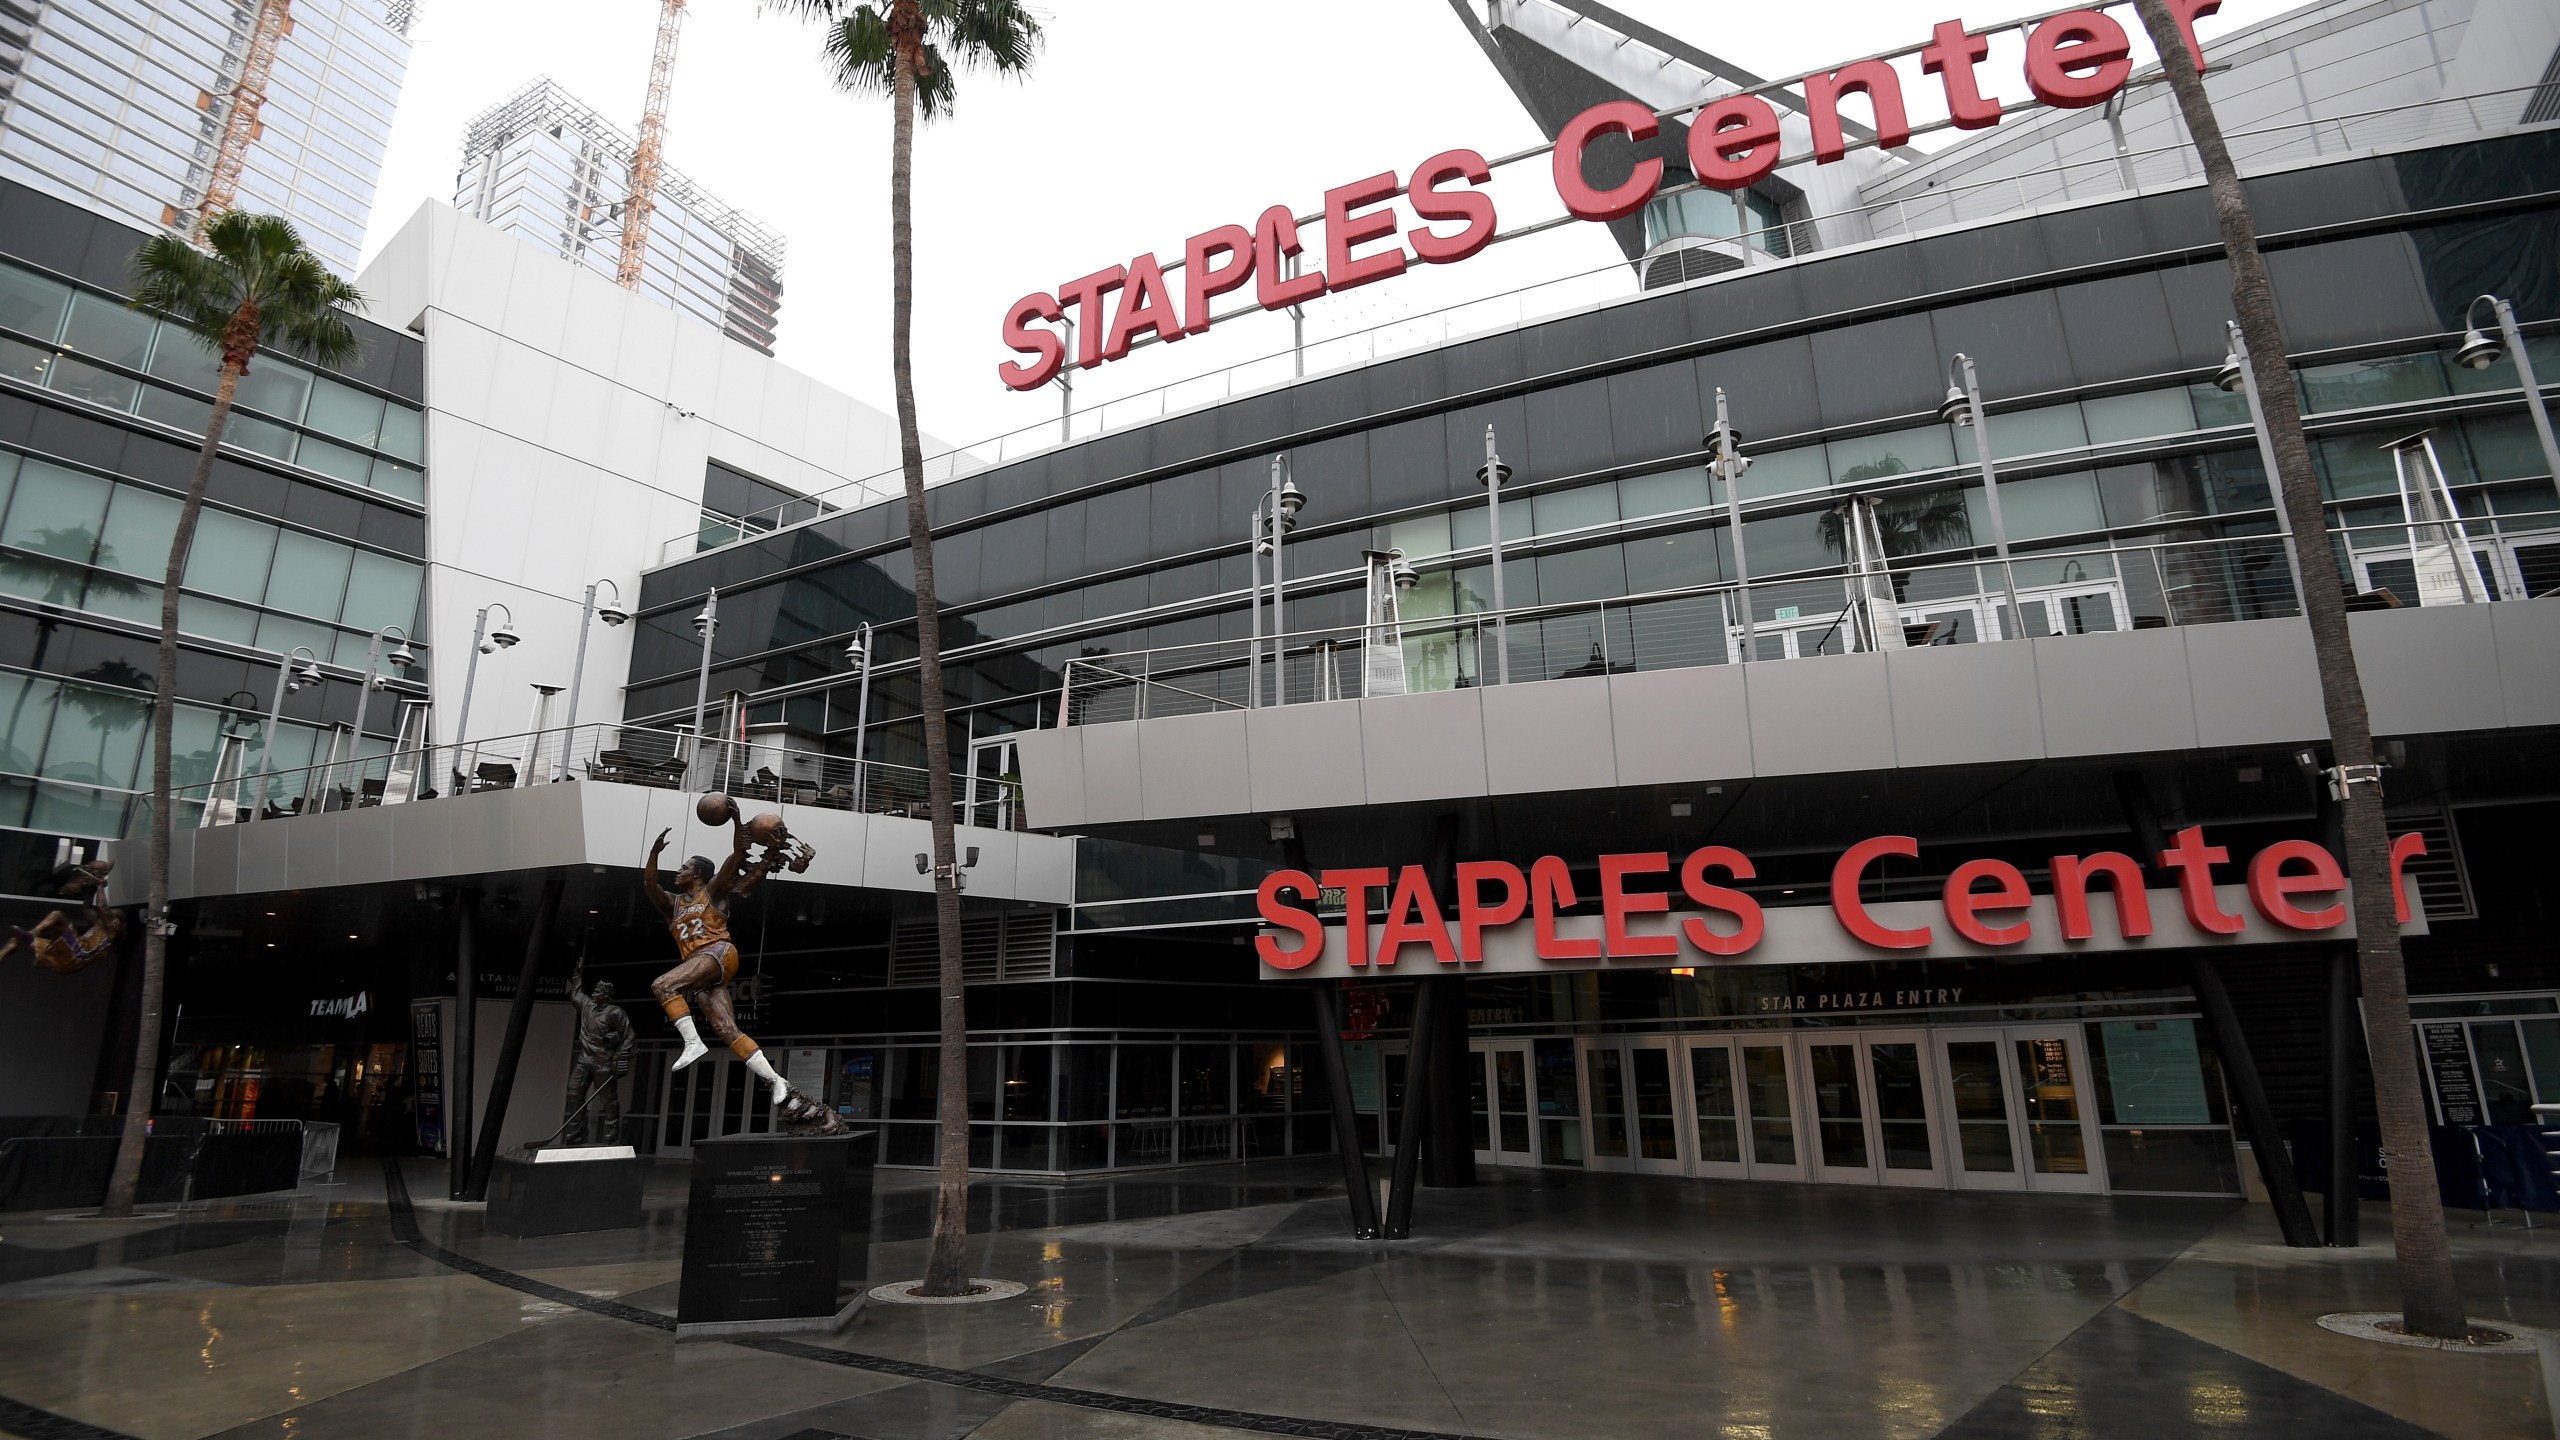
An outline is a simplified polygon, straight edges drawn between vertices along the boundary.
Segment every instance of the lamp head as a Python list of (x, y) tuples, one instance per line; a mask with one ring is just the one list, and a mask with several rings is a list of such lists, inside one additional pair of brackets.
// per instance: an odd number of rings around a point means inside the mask
[(324, 676), (315, 663), (307, 661), (299, 667), (291, 671), (287, 686), (288, 693), (295, 693), (304, 687), (321, 684)]
[(628, 622), (631, 618), (630, 612), (613, 605), (599, 606), (596, 612), (597, 618), (608, 627), (617, 627)]
[(1971, 426), (1974, 422), (1974, 415), (1969, 398), (1961, 387), (1951, 385), (1937, 413), (1943, 423), (1959, 426)]
[(1509, 482), (1514, 472), (1513, 467), (1495, 458), (1478, 467), (1474, 475), (1480, 485), (1496, 485)]
[(2456, 350), (2453, 357), (2456, 363), (2464, 368), (2476, 371), (2484, 370), (2498, 363), (2505, 355), (2504, 345), (2475, 326), (2467, 329), (2460, 346)]
[(491, 646), (500, 649), (511, 648), (521, 641), (521, 636), (512, 629), (511, 622), (503, 622), (489, 634), (483, 648), (485, 654)]
[(1397, 591), (1411, 591), (1419, 585), (1419, 572), (1399, 549), (1390, 551), (1391, 559), (1388, 569), (1390, 580)]
[(407, 648), (405, 643), (394, 648), (386, 657), (391, 664), (405, 670), (414, 667), (417, 661), (415, 654)]
[(2238, 393), (2244, 388), (2244, 377), (2241, 363), (2236, 353), (2228, 351), (2212, 380), (2217, 388), (2226, 393)]
[(849, 668), (860, 669), (867, 663), (868, 637), (858, 633), (846, 643), (844, 655)]
[(1293, 527), (1295, 518), (1305, 503), (1305, 496), (1294, 483), (1294, 479), (1284, 479), (1278, 494), (1278, 503), (1285, 522)]
[(698, 635), (708, 637), (717, 622), (708, 604), (707, 606), (693, 617), (692, 623)]

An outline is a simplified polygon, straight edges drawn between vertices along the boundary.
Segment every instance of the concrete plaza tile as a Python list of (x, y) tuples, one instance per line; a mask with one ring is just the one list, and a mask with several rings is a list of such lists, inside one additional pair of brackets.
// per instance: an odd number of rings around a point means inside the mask
[(1232, 1440), (1255, 1432), (1041, 1401), (1024, 1401), (1015, 1403), (973, 1432), (970, 1440)]

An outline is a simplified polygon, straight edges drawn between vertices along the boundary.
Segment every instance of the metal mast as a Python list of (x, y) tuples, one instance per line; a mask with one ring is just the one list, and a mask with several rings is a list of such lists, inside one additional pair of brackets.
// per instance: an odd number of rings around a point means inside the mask
[(617, 281), (624, 289), (637, 290), (642, 276), (656, 192), (660, 180), (666, 111), (676, 47), (685, 0), (663, 0), (644, 109), (629, 175), (629, 185), (624, 207)]
[(233, 207), (250, 145), (260, 132), (259, 117), (272, 67), (282, 39), (290, 31), (289, 0), (259, 0), (238, 78), (232, 87), (221, 136), (191, 232), (200, 235), (213, 218)]

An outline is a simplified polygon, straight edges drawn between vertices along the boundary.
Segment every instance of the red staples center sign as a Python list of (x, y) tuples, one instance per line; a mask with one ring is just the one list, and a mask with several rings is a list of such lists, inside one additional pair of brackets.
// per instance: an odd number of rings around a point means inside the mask
[[(1250, 284), (1258, 308), (1271, 311), (1403, 274), (1409, 263), (1450, 264), (1472, 257), (1498, 236), (1489, 162), (1473, 149), (1435, 153), (1403, 176), (1388, 170), (1329, 189), (1321, 209), (1322, 266), (1307, 263), (1296, 215), (1288, 205), (1272, 204), (1249, 226), (1230, 223), (1190, 237), (1174, 264), (1147, 253), (1016, 300), (1003, 316), (1001, 343), (1025, 359), (1000, 362), (997, 376), (1012, 390), (1029, 391), (1052, 380), (1066, 362), (1066, 337), (1051, 327), (1072, 321), (1076, 364), (1085, 369), (1125, 357), (1144, 338), (1172, 343), (1210, 329), (1215, 301)], [(1880, 148), (1901, 147), (1912, 135), (1894, 57), (1917, 54), (1923, 72), (1941, 79), (1950, 124), (1961, 130), (1996, 126), (2004, 114), (2000, 101), (1984, 94), (1976, 72), (1996, 30), (1977, 35), (1953, 19), (1936, 25), (1929, 43), (1757, 89), (1801, 88), (1815, 164), (1834, 163), (1848, 152), (1839, 102), (1854, 94), (1867, 103)], [(2022, 70), (2035, 102), (2058, 109), (2101, 105), (2121, 90), (2133, 70), (2128, 30), (2098, 7), (2057, 12), (2027, 27)], [(1624, 99), (1592, 106), (1565, 125), (1549, 153), (1556, 194), (1572, 217), (1605, 223), (1634, 215), (1662, 188), (1664, 164), (1649, 157), (1624, 182), (1603, 191), (1588, 182), (1583, 159), (1594, 142), (1613, 136), (1640, 143), (1659, 135), (1660, 117), (1641, 103)], [(1705, 187), (1742, 191), (1769, 174), (1783, 158), (1779, 111), (1759, 92), (1720, 98), (1688, 113), (1688, 168)], [(2167, 0), (2192, 54), (2202, 59), (2193, 21), (2217, 11), (2221, 0)], [(1401, 195), (1422, 224), (1404, 232), (1392, 202)]]
[[(2305, 840), (2280, 840), (2249, 858), (2244, 885), (2215, 885), (2211, 871), (2232, 855), (2190, 826), (2158, 858), (2176, 888), (2147, 890), (2141, 863), (2120, 852), (2053, 856), (2051, 894), (2035, 895), (2018, 867), (1999, 860), (1968, 860), (1950, 874), (1937, 901), (1867, 902), (1861, 887), (1877, 861), (1919, 853), (1912, 836), (1880, 836), (1850, 846), (1831, 869), (1828, 905), (1767, 908), (1728, 882), (1757, 878), (1750, 858), (1727, 846), (1705, 846), (1678, 860), (1665, 851), (1597, 857), (1597, 914), (1564, 914), (1581, 903), (1569, 865), (1551, 855), (1526, 868), (1498, 860), (1460, 863), (1446, 904), (1419, 865), (1273, 873), (1257, 889), (1259, 915), (1268, 928), (1255, 941), (1263, 978), (1328, 978), (1390, 971), (1403, 962), (1428, 962), (1420, 972), (1518, 973), (1730, 964), (1776, 964), (2197, 947), (2353, 936), (2347, 879), (2326, 848)], [(2423, 933), (2401, 875), (2408, 860), (2427, 853), (2422, 834), (2397, 836), (2389, 852), (2396, 916), (2407, 933)], [(1322, 890), (1344, 892), (1345, 915), (1331, 924), (1310, 907)], [(1686, 899), (1693, 913), (1673, 915), (1674, 898)]]

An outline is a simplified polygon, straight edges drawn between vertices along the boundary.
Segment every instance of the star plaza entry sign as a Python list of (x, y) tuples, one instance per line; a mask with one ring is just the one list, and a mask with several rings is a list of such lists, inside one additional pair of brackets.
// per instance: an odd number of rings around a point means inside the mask
[[(1211, 328), (1215, 300), (1252, 283), (1256, 309), (1275, 310), (1403, 274), (1409, 263), (1448, 264), (1468, 259), (1498, 237), (1498, 219), (1487, 185), (1494, 165), (1472, 149), (1433, 154), (1404, 177), (1384, 171), (1326, 191), (1322, 211), (1301, 219), (1286, 205), (1271, 205), (1250, 227), (1229, 223), (1190, 237), (1174, 263), (1148, 253), (1019, 299), (1005, 312), (1002, 344), (1028, 359), (999, 363), (998, 376), (1013, 391), (1030, 391), (1052, 380), (1067, 362), (1065, 335), (1044, 326), (1071, 323), (1078, 368), (1124, 359), (1142, 339), (1171, 343)], [(1662, 188), (1663, 160), (1642, 159), (1625, 181), (1601, 190), (1585, 177), (1585, 152), (1607, 136), (1638, 143), (1657, 137), (1664, 117), (1687, 118), (1689, 171), (1707, 188), (1738, 192), (1768, 175), (1782, 161), (1780, 116), (1766, 94), (1800, 88), (1816, 164), (1838, 162), (1850, 148), (1839, 109), (1844, 97), (1861, 96), (1872, 114), (1875, 146), (1899, 148), (1913, 135), (1894, 58), (1917, 54), (1923, 73), (1939, 76), (1951, 126), (1976, 130), (2000, 124), (2005, 106), (1982, 91), (1976, 67), (1989, 55), (1991, 33), (2025, 29), (2023, 71), (2035, 103), (2063, 109), (2102, 105), (2124, 87), (2132, 71), (2130, 36), (2108, 7), (2069, 9), (1975, 33), (1955, 19), (1936, 24), (1930, 41), (1661, 114), (1629, 99), (1593, 105), (1565, 125), (1548, 152), (1557, 196), (1574, 219), (1608, 222), (1634, 215)], [(2203, 63), (2193, 21), (2218, 11), (2221, 0), (2167, 0), (2191, 52)], [(1302, 221), (1317, 221), (1324, 230), (1322, 268), (1302, 265)], [(1424, 223), (1399, 236), (1393, 202), (1400, 195)]]

